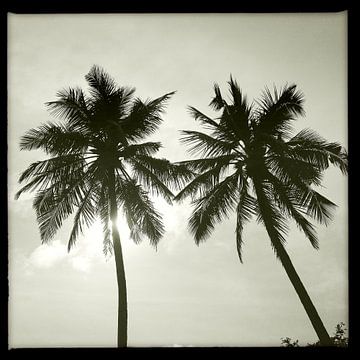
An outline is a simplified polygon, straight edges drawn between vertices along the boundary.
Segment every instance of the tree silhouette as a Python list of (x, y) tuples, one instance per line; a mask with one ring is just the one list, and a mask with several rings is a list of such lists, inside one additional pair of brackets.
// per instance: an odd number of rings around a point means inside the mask
[(20, 146), (21, 150), (43, 149), (49, 157), (47, 160), (34, 162), (22, 173), (19, 179), (20, 183), (27, 182), (16, 194), (17, 199), (23, 192), (36, 190), (33, 205), (36, 212), (42, 243), (50, 242), (63, 222), (69, 215), (74, 213), (74, 221), (68, 244), (69, 251), (85, 228), (90, 226), (97, 217), (102, 220), (104, 236), (104, 252), (114, 254), (116, 266), (118, 289), (118, 332), (117, 343), (119, 347), (127, 347), (127, 303), (126, 282), (122, 251), (117, 222), (119, 207), (126, 217), (132, 239), (138, 244), (145, 235), (155, 247), (165, 231), (160, 213), (155, 209), (146, 189), (152, 194), (161, 195), (170, 203), (174, 197), (168, 186), (180, 189), (190, 178), (190, 171), (183, 165), (175, 165), (166, 160), (152, 157), (162, 145), (158, 142), (142, 142), (145, 137), (155, 132), (162, 120), (161, 115), (167, 102), (174, 93), (168, 93), (154, 100), (142, 101), (134, 96), (135, 88), (119, 87), (111, 77), (100, 67), (94, 65), (85, 77), (89, 85), (89, 96), (79, 88), (70, 88), (57, 92), (57, 100), (46, 104), (51, 114), (61, 121), (49, 122), (27, 132), (21, 139)]
[(198, 174), (175, 197), (179, 202), (190, 195), (194, 209), (189, 220), (189, 228), (197, 244), (207, 239), (217, 222), (228, 216), (231, 211), (236, 211), (236, 244), (239, 257), (242, 263), (243, 227), (254, 215), (265, 227), (276, 255), (281, 262), (307, 313), (322, 345), (331, 345), (331, 340), (318, 314), (284, 247), (288, 219), (293, 219), (309, 240), (314, 248), (318, 250), (318, 241), (315, 229), (308, 217), (326, 225), (330, 221), (335, 204), (316, 191), (313, 187), (320, 185), (323, 173), (331, 164), (339, 168), (343, 174), (347, 174), (347, 152), (337, 143), (330, 143), (310, 129), (305, 129), (293, 136), (292, 131), (292, 122), (300, 115), (304, 115), (303, 96), (294, 85), (287, 85), (278, 91), (275, 87), (273, 93), (266, 87), (260, 99), (250, 105), (235, 80), (231, 76), (229, 83), (231, 103), (225, 101), (217, 84), (214, 87), (215, 95), (210, 103), (211, 107), (221, 115), (217, 118), (212, 119), (193, 107), (189, 107), (190, 114), (210, 132), (182, 131), (182, 142), (190, 146), (189, 152), (200, 154), (202, 158), (179, 162)]
[[(345, 324), (344, 322), (340, 322), (340, 323), (336, 325), (334, 334), (331, 338), (333, 345), (337, 347), (348, 347), (349, 341), (349, 339), (346, 333), (347, 329), (345, 328)], [(299, 340), (294, 340), (294, 341), (289, 337), (284, 337), (286, 338), (281, 338), (281, 346), (286, 347), (299, 347), (302, 345), (299, 345)], [(319, 341), (314, 343), (309, 343), (304, 346), (314, 347), (321, 346), (320, 342)]]

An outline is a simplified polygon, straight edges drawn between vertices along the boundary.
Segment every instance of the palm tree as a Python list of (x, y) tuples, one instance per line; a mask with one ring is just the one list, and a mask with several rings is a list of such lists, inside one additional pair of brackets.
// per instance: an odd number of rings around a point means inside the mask
[(144, 234), (155, 247), (164, 233), (164, 227), (160, 213), (156, 210), (144, 186), (154, 194), (163, 196), (170, 204), (174, 195), (167, 186), (172, 185), (178, 189), (188, 181), (190, 172), (182, 165), (175, 165), (166, 160), (152, 157), (162, 145), (158, 142), (142, 142), (145, 137), (153, 133), (159, 126), (166, 102), (174, 93), (168, 93), (154, 100), (143, 101), (133, 97), (135, 89), (117, 86), (115, 82), (104, 70), (94, 65), (85, 77), (88, 83), (90, 95), (86, 95), (80, 88), (71, 88), (58, 92), (56, 101), (48, 102), (47, 106), (52, 114), (63, 121), (50, 122), (28, 131), (21, 139), (20, 146), (21, 150), (43, 149), (50, 158), (32, 163), (20, 176), (19, 183), (27, 182), (16, 194), (17, 199), (23, 192), (36, 190), (33, 204), (37, 215), (42, 243), (50, 242), (65, 219), (74, 213), (73, 226), (68, 243), (68, 252), (73, 247), (77, 239), (84, 229), (92, 224), (97, 217), (102, 220), (104, 235), (104, 252), (115, 256), (118, 290), (118, 332), (117, 343), (119, 347), (127, 347), (127, 305), (126, 282), (122, 251), (117, 222), (119, 207), (126, 217), (132, 239), (139, 244)]
[(189, 152), (201, 154), (201, 158), (179, 162), (197, 174), (175, 197), (179, 202), (190, 195), (194, 209), (189, 220), (189, 228), (197, 244), (208, 238), (216, 223), (227, 217), (231, 211), (236, 211), (236, 245), (239, 258), (242, 263), (243, 227), (254, 215), (265, 227), (276, 255), (282, 264), (303, 305), (320, 340), (322, 345), (331, 345), (331, 340), (318, 314), (285, 249), (285, 236), (288, 229), (287, 220), (292, 218), (309, 240), (314, 248), (318, 250), (318, 241), (315, 229), (308, 217), (326, 225), (332, 217), (331, 211), (336, 205), (319, 193), (313, 188), (320, 185), (324, 170), (331, 164), (340, 168), (343, 174), (347, 174), (347, 152), (337, 143), (329, 143), (310, 129), (305, 129), (292, 136), (292, 123), (299, 115), (303, 115), (303, 95), (297, 90), (295, 85), (286, 85), (279, 92), (275, 87), (273, 93), (266, 87), (259, 101), (249, 104), (235, 80), (230, 76), (229, 86), (231, 97), (231, 103), (226, 102), (223, 98), (218, 85), (214, 85), (215, 95), (210, 103), (211, 107), (221, 115), (217, 118), (212, 119), (193, 107), (189, 107), (190, 114), (210, 132), (182, 131), (182, 142), (190, 146)]

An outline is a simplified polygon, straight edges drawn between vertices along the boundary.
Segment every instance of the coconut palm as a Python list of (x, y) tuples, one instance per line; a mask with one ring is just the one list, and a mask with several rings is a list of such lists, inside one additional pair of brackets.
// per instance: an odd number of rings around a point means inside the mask
[(236, 247), (241, 263), (242, 259), (243, 230), (245, 223), (255, 216), (265, 227), (276, 255), (282, 264), (303, 305), (322, 344), (327, 345), (331, 344), (330, 338), (318, 314), (285, 249), (285, 238), (288, 228), (287, 221), (292, 218), (309, 240), (314, 248), (318, 249), (318, 240), (315, 229), (309, 219), (314, 219), (321, 223), (327, 224), (332, 216), (332, 210), (336, 205), (314, 189), (321, 183), (323, 171), (332, 164), (347, 174), (347, 152), (337, 143), (328, 142), (310, 129), (304, 129), (293, 136), (292, 122), (300, 115), (304, 115), (303, 96), (294, 85), (286, 85), (279, 92), (275, 87), (273, 93), (267, 87), (259, 100), (249, 104), (235, 80), (230, 76), (229, 86), (231, 98), (229, 103), (223, 98), (219, 86), (214, 84), (215, 95), (209, 105), (221, 115), (214, 120), (193, 107), (189, 107), (190, 114), (203, 125), (209, 132), (182, 131), (182, 142), (188, 145), (190, 153), (200, 154), (201, 158), (180, 162), (198, 174), (175, 197), (179, 202), (190, 195), (194, 208), (189, 221), (189, 228), (197, 244), (208, 238), (216, 223), (229, 215), (232, 210), (236, 212)]
[(23, 192), (36, 190), (33, 205), (36, 212), (42, 243), (50, 242), (65, 219), (73, 214), (73, 225), (68, 242), (68, 251), (74, 246), (80, 234), (98, 218), (103, 224), (104, 237), (103, 241), (105, 254), (114, 254), (116, 266), (118, 289), (118, 333), (117, 342), (119, 347), (127, 347), (127, 305), (126, 282), (121, 243), (117, 225), (118, 209), (126, 216), (131, 238), (138, 244), (145, 235), (152, 245), (156, 246), (164, 232), (161, 214), (156, 210), (150, 197), (151, 194), (162, 195), (170, 204), (174, 195), (167, 186), (171, 185), (178, 189), (189, 179), (189, 171), (182, 165), (174, 165), (165, 159), (152, 157), (162, 145), (158, 142), (144, 142), (144, 138), (154, 132), (162, 121), (161, 117), (166, 103), (174, 93), (166, 94), (154, 100), (142, 101), (134, 96), (135, 88), (119, 87), (104, 70), (94, 65), (85, 77), (89, 85), (89, 96), (79, 88), (68, 88), (57, 93), (57, 100), (46, 103), (50, 113), (60, 120), (53, 122), (49, 122), (27, 132), (21, 139), (20, 146), (21, 150), (43, 149), (48, 155), (48, 159), (32, 163), (21, 175), (19, 181), (27, 183), (15, 194), (17, 199)]

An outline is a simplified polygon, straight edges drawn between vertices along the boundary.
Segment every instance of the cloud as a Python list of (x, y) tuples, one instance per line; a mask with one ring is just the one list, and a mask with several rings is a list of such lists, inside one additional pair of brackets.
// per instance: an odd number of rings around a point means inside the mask
[(28, 265), (38, 268), (49, 268), (63, 261), (66, 257), (67, 253), (66, 246), (57, 240), (49, 244), (44, 244), (37, 247), (30, 255), (28, 259)]
[(43, 244), (34, 249), (28, 257), (25, 262), (27, 273), (31, 273), (37, 269), (47, 269), (52, 267), (61, 265), (65, 266), (69, 266), (78, 271), (89, 273), (95, 264), (103, 264), (107, 261), (102, 250), (102, 237), (101, 228), (96, 223), (83, 237), (79, 238), (75, 247), (69, 252), (67, 250), (67, 245), (60, 240), (55, 240), (48, 244)]
[(92, 263), (91, 259), (89, 257), (79, 256), (75, 256), (69, 260), (74, 269), (87, 273), (90, 272)]

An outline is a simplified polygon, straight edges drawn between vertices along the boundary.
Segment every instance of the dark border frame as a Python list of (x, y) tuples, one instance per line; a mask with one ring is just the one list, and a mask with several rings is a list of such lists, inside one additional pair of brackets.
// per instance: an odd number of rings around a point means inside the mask
[[(320, 348), (308, 347), (292, 348), (276, 347), (272, 348), (266, 347), (217, 347), (199, 348), (195, 347), (175, 348), (128, 348), (124, 349), (110, 348), (64, 348), (8, 349), (8, 299), (9, 293), (8, 276), (8, 231), (7, 212), (0, 217), (0, 227), (3, 235), (2, 248), (0, 252), (0, 298), (1, 302), (0, 329), (0, 351), (12, 356), (35, 356), (42, 355), (47, 357), (57, 354), (62, 357), (70, 355), (113, 355), (122, 354), (132, 356), (136, 355), (174, 357), (178, 354), (182, 357), (192, 355), (196, 356), (219, 355), (229, 356), (246, 354), (250, 355), (283, 356), (301, 356), (314, 353), (318, 355), (346, 355), (353, 350), (353, 340), (356, 336), (353, 324), (354, 316), (352, 303), (357, 303), (353, 299), (354, 294), (352, 290), (354, 258), (355, 254), (352, 224), (354, 219), (351, 209), (356, 200), (349, 194), (353, 191), (353, 168), (354, 156), (353, 139), (355, 132), (353, 116), (353, 109), (354, 103), (352, 89), (355, 83), (354, 77), (355, 59), (354, 49), (351, 45), (354, 39), (353, 30), (355, 19), (354, 7), (351, 1), (305, 1), (297, 3), (289, 1), (264, 2), (260, 1), (244, 3), (241, 1), (225, 4), (211, 2), (203, 3), (188, 2), (160, 4), (147, 1), (125, 2), (120, 0), (116, 2), (105, 0), (98, 2), (56, 2), (40, 0), (29, 2), (22, 0), (3, 0), (0, 6), (0, 38), (3, 44), (1, 48), (1, 58), (4, 62), (0, 74), (1, 83), (2, 118), (0, 135), (1, 173), (7, 175), (7, 119), (7, 75), (7, 13), (30, 14), (36, 14), (125, 13), (271, 13), (288, 13), (333, 12), (348, 11), (348, 139), (348, 145), (350, 169), (348, 177), (349, 243), (348, 259), (349, 269), (349, 348)], [(0, 197), (4, 204), (8, 202), (7, 180), (0, 188)]]

